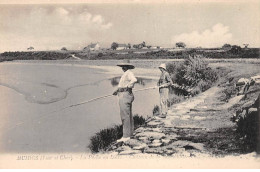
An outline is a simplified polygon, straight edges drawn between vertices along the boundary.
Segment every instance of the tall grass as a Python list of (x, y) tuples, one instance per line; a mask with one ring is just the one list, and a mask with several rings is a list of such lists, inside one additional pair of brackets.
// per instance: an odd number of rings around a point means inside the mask
[[(167, 69), (170, 74), (170, 75), (174, 82), (175, 83), (181, 86), (183, 86), (187, 88), (192, 88), (191, 95), (195, 95), (206, 90), (210, 88), (214, 82), (218, 80), (218, 75), (216, 70), (209, 67), (208, 68), (208, 63), (204, 57), (202, 56), (195, 55), (193, 56), (189, 56), (184, 62), (180, 63), (168, 63), (167, 65)], [(178, 92), (177, 90), (177, 95), (178, 93), (181, 95), (185, 95), (185, 92), (182, 93), (180, 89)]]
[(242, 144), (242, 150), (245, 152), (249, 152), (256, 151), (257, 149), (259, 133), (259, 116), (257, 111), (255, 111), (247, 114), (243, 117), (240, 117), (237, 123), (237, 131), (240, 137), (240, 141)]
[[(105, 151), (110, 147), (112, 143), (119, 139), (123, 136), (123, 129), (122, 125), (116, 125), (110, 128), (100, 130), (100, 131), (90, 138), (90, 143), (88, 147), (91, 151), (93, 153), (95, 153)], [(146, 119), (141, 116), (136, 115), (133, 117), (134, 121), (134, 127), (135, 129), (145, 124)]]

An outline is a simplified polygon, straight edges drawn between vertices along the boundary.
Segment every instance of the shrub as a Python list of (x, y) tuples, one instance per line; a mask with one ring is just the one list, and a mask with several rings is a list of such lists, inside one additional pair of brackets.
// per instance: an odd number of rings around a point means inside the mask
[(160, 109), (158, 105), (155, 105), (153, 109), (153, 114), (154, 116), (158, 116), (160, 112)]
[[(211, 87), (214, 82), (218, 80), (218, 76), (216, 71), (208, 67), (208, 63), (203, 56), (193, 55), (195, 56), (189, 56), (184, 62), (180, 63), (171, 63), (167, 64), (167, 69), (170, 74), (173, 81), (179, 85), (188, 88), (193, 88), (192, 95), (194, 95), (204, 91)], [(189, 94), (184, 90), (180, 89), (179, 92), (177, 89), (177, 93), (178, 95), (182, 95)]]
[(122, 137), (123, 133), (122, 130), (122, 125), (117, 125), (115, 126), (107, 129), (103, 129), (90, 138), (90, 142), (91, 142), (89, 146), (88, 146), (90, 150), (94, 153), (101, 152), (99, 151), (106, 150), (106, 148), (108, 148), (111, 143)]
[(258, 112), (256, 111), (254, 112), (252, 112), (244, 117), (245, 118), (240, 118), (237, 123), (237, 131), (239, 134), (241, 138), (242, 139), (240, 139), (243, 146), (242, 149), (245, 152), (249, 152), (256, 151), (257, 147), (259, 134), (258, 131), (259, 131)]
[(233, 45), (229, 51), (233, 54), (238, 54), (242, 52), (242, 48), (240, 46), (234, 45)]
[(141, 116), (136, 115), (133, 117), (134, 121), (134, 129), (138, 128), (138, 127), (143, 125), (144, 124), (145, 124), (146, 119)]
[[(112, 143), (119, 139), (123, 136), (123, 129), (122, 125), (116, 125), (110, 128), (100, 130), (100, 131), (90, 138), (90, 143), (88, 147), (91, 151), (92, 153), (96, 153), (101, 151), (105, 151), (109, 148)], [(139, 127), (140, 126), (144, 125), (146, 120), (141, 116), (136, 115), (132, 118), (134, 118), (134, 127), (135, 129)]]
[(98, 57), (102, 57), (103, 55), (103, 53), (98, 53)]

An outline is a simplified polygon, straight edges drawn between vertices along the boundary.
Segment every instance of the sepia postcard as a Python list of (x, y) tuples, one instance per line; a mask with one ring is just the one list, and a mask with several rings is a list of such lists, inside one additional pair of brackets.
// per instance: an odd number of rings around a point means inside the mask
[(156, 1), (152, 0), (96, 0), (48, 0), (20, 0), (0, 0), (0, 169), (231, 169), (259, 169), (260, 136), (260, 1), (256, 0), (175, 0)]

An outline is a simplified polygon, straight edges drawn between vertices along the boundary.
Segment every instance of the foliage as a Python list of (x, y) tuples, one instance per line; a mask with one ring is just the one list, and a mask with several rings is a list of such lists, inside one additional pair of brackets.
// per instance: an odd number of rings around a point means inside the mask
[(66, 47), (62, 47), (61, 50), (63, 51), (67, 51), (67, 48)]
[(144, 118), (141, 116), (136, 115), (133, 117), (134, 121), (134, 129), (138, 128), (138, 127), (143, 125), (144, 123), (145, 125), (145, 120), (146, 122), (145, 118)]
[(240, 46), (234, 45), (233, 45), (230, 50), (231, 53), (234, 54), (238, 54), (242, 52), (242, 48)]
[(174, 83), (178, 84), (178, 85), (190, 88), (193, 88), (191, 94), (194, 95), (204, 91), (211, 87), (211, 86), (218, 78), (217, 72), (209, 67), (208, 68), (208, 63), (203, 56), (195, 55), (193, 56), (189, 56), (184, 62), (176, 64), (177, 63), (168, 63), (167, 65), (167, 69), (170, 74), (171, 78), (173, 79)]
[(94, 137), (93, 135), (90, 139), (90, 145), (88, 146), (92, 153), (95, 153), (106, 150), (110, 145), (113, 142), (119, 139), (123, 136), (123, 130), (122, 125), (117, 125), (115, 126), (110, 128), (104, 129), (97, 133), (96, 133)]
[(30, 47), (26, 49), (28, 50), (34, 50), (34, 47), (30, 46)]
[(186, 46), (187, 45), (183, 42), (178, 42), (174, 45), (178, 48), (185, 48)]
[(138, 49), (143, 49), (141, 48), (146, 47), (146, 43), (144, 41), (140, 44), (137, 44), (133, 45), (133, 48)]
[(160, 109), (158, 105), (155, 105), (153, 109), (153, 114), (154, 116), (158, 116), (160, 112)]
[(114, 41), (111, 45), (111, 49), (114, 50), (116, 50), (118, 48), (119, 44), (115, 42)]
[(231, 49), (231, 45), (229, 44), (224, 44), (222, 47), (222, 49), (227, 49), (227, 50)]
[(103, 55), (103, 53), (98, 53), (98, 57), (102, 57)]
[(59, 52), (51, 51), (36, 51), (24, 52), (20, 52), (16, 51), (18, 52), (5, 52), (0, 55), (0, 61), (13, 60), (51, 60), (66, 59), (70, 54), (66, 52), (62, 52), (58, 51)]
[(259, 112), (255, 111), (247, 115), (243, 118), (242, 117), (238, 120), (237, 125), (237, 131), (239, 134), (241, 138), (240, 140), (241, 140), (243, 147), (243, 151), (247, 152), (251, 152), (256, 150), (257, 149), (258, 137), (259, 137), (258, 132), (259, 132), (258, 113)]
[[(119, 139), (123, 136), (123, 129), (122, 125), (116, 125), (110, 128), (100, 130), (100, 131), (90, 138), (90, 143), (88, 147), (91, 151), (93, 153), (102, 152), (100, 151), (105, 151), (109, 148), (112, 143)], [(139, 127), (140, 126), (144, 125), (146, 120), (141, 116), (136, 115), (133, 117), (134, 121), (134, 127), (135, 129)]]
[[(103, 59), (108, 59), (106, 60), (115, 59), (140, 59), (185, 59), (189, 57), (189, 55), (192, 56), (199, 54), (207, 58), (218, 58), (222, 59), (235, 58), (260, 58), (260, 48), (250, 48), (238, 50), (238, 53), (233, 47), (233, 50), (215, 49), (187, 49), (180, 51), (168, 51), (163, 49), (157, 50), (149, 50), (145, 53), (135, 53), (135, 51), (142, 51), (140, 50), (130, 50), (132, 51), (127, 50), (128, 53), (124, 54), (116, 54), (115, 51), (111, 51), (111, 49), (107, 50), (102, 50), (101, 52), (103, 54), (101, 58), (99, 52), (90, 52), (89, 48), (86, 47), (86, 49), (79, 51), (73, 52), (74, 55), (82, 59), (92, 60)], [(0, 61), (19, 60), (53, 60), (66, 59), (72, 52), (73, 51), (32, 51), (22, 52), (16, 51), (14, 52), (5, 52), (0, 54)]]

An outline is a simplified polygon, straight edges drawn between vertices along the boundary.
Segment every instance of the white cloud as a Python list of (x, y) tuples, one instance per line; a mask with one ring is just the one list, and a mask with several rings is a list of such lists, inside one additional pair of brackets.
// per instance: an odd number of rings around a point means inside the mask
[(57, 15), (64, 16), (68, 15), (69, 13), (69, 11), (63, 8), (59, 7), (57, 8), (53, 11), (57, 13)]
[(97, 24), (102, 24), (103, 23), (103, 19), (101, 15), (97, 15), (93, 17), (92, 21)]
[[(80, 46), (78, 45), (85, 46), (90, 42), (94, 42), (101, 41), (105, 38), (107, 31), (114, 25), (110, 22), (105, 20), (103, 16), (98, 14), (94, 15), (87, 11), (83, 10), (78, 11), (76, 10), (58, 7), (59, 8), (45, 8), (42, 7), (38, 8), (34, 8), (29, 11), (12, 16), (1, 18), (1, 13), (0, 16), (1, 21), (7, 28), (0, 27), (0, 38), (1, 42), (5, 42), (6, 46), (2, 46), (0, 51), (5, 51), (8, 46), (17, 50), (25, 50), (29, 46), (35, 46), (35, 50), (42, 50), (46, 48), (55, 48), (65, 46), (69, 48), (74, 48)], [(17, 42), (17, 37), (19, 37), (20, 42)], [(16, 39), (9, 39), (11, 36)]]
[(172, 37), (172, 43), (174, 44), (181, 41), (185, 43), (188, 47), (204, 47), (208, 48), (213, 47), (219, 47), (226, 43), (230, 43), (232, 36), (232, 35), (229, 31), (229, 27), (224, 25), (220, 23), (219, 23), (215, 25), (210, 29), (207, 29), (200, 33), (198, 31), (194, 31), (190, 33), (183, 33), (179, 35), (176, 35)]

